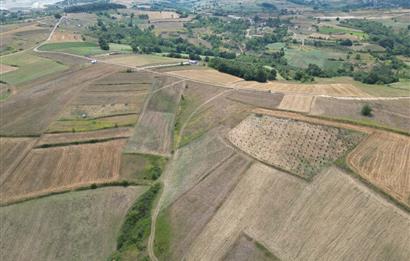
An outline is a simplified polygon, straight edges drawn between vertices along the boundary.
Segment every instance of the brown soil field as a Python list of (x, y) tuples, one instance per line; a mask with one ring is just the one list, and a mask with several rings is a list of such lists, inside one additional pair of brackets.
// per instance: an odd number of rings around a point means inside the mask
[(80, 34), (69, 33), (67, 32), (63, 32), (55, 31), (50, 41), (53, 42), (77, 42), (82, 41), (82, 38)]
[(74, 97), (85, 87), (93, 81), (103, 76), (119, 70), (114, 67), (106, 65), (95, 65), (75, 71), (71, 71), (64, 73), (53, 80), (51, 80), (25, 88), (20, 92), (0, 104), (0, 109), (2, 113), (2, 117), (0, 117), (0, 135), (37, 135), (45, 131), (47, 127), (58, 115), (70, 101)]
[(339, 84), (335, 83), (329, 84), (306, 84), (294, 83), (276, 82), (260, 83), (256, 82), (242, 81), (243, 82), (236, 83), (235, 87), (247, 89), (269, 90), (274, 92), (278, 92), (298, 94), (320, 95), (343, 96), (353, 96), (366, 97), (371, 96), (364, 92), (352, 84)]
[(365, 259), (378, 260), (394, 259), (399, 260), (407, 260), (410, 255), (410, 251), (407, 246), (410, 242), (410, 234), (408, 230), (410, 223), (409, 215), (379, 197), (349, 176), (337, 169), (332, 168), (317, 176), (312, 183), (307, 183), (302, 180), (258, 163), (249, 169), (193, 243), (186, 256), (186, 260), (220, 260), (229, 253), (242, 233), (247, 234), (280, 260), (361, 260)]
[(248, 90), (236, 90), (236, 91), (230, 94), (229, 93), (228, 99), (255, 106), (269, 109), (273, 109), (277, 107), (281, 102), (283, 98), (283, 94), (258, 91)]
[(0, 232), (0, 249), (0, 259), (4, 261), (17, 261), (30, 260), (34, 261), (53, 260), (106, 260), (116, 248), (117, 238), (122, 224), (128, 210), (136, 199), (145, 191), (145, 187), (140, 186), (136, 187), (114, 187), (67, 193), (29, 201), (0, 208), (1, 227)]
[(290, 172), (303, 178), (310, 179), (322, 169), (341, 157), (360, 142), (364, 135), (357, 132), (326, 126), (319, 125), (288, 119), (275, 118), (270, 116), (256, 115), (251, 115), (229, 132), (228, 138), (237, 147), (253, 157), (268, 164)]
[(179, 14), (175, 12), (171, 11), (149, 11), (139, 10), (134, 12), (136, 16), (141, 15), (148, 15), (150, 21), (163, 20), (177, 19), (179, 18)]
[(96, 14), (92, 13), (67, 13), (66, 17), (60, 24), (59, 29), (60, 31), (69, 32), (77, 34), (80, 34), (86, 31), (88, 25), (89, 26), (97, 23), (97, 18)]
[(109, 182), (118, 179), (119, 175), (122, 148), (125, 144), (125, 140), (117, 140), (92, 144), (66, 146), (41, 149), (33, 149), (16, 168), (13, 173), (6, 178), (3, 184), (0, 193), (0, 198), (3, 203), (46, 194), (53, 192), (62, 191), (95, 183)]
[(177, 32), (181, 32), (185, 30), (184, 27), (184, 23), (181, 21), (175, 19), (172, 19), (168, 20), (159, 20), (151, 22), (150, 25), (152, 25), (155, 27), (154, 30), (157, 34), (161, 34)]
[(177, 151), (177, 155), (174, 156), (174, 160), (170, 163), (171, 165), (164, 171), (168, 171), (164, 175), (167, 181), (165, 182), (167, 185), (164, 189), (164, 197), (165, 201), (160, 207), (165, 208), (207, 176), (215, 168), (221, 164), (233, 154), (233, 150), (224, 144), (222, 140), (218, 137), (217, 130), (212, 130), (205, 135)]
[[(338, 118), (373, 122), (380, 125), (402, 130), (410, 132), (410, 99), (394, 100), (366, 101), (344, 100), (321, 97), (316, 97), (311, 110), (310, 114), (315, 115)], [(372, 117), (368, 117), (361, 115), (361, 109), (365, 104), (369, 104), (373, 110)]]
[(19, 68), (17, 67), (11, 66), (4, 64), (0, 64), (0, 75), (6, 73), (17, 70)]
[(284, 96), (278, 108), (278, 109), (291, 111), (302, 112), (309, 112), (311, 109), (312, 104), (314, 97), (309, 95), (297, 95), (289, 94)]
[[(229, 193), (234, 188), (249, 165), (250, 161), (239, 154), (235, 154), (225, 161), (214, 170), (203, 178), (197, 180), (197, 184), (179, 197), (173, 204), (169, 206), (165, 212), (169, 217), (172, 231), (171, 252), (172, 260), (181, 260), (195, 239), (212, 217)], [(189, 172), (185, 175), (190, 176)], [(195, 171), (193, 168), (191, 171)]]
[(389, 133), (376, 133), (368, 137), (365, 142), (361, 143), (348, 157), (348, 163), (358, 174), (371, 183), (400, 202), (410, 207), (410, 137)]
[(24, 157), (27, 155), (36, 142), (36, 139), (28, 138), (10, 138), (0, 137), (0, 180), (0, 185), (2, 185), (4, 181), (13, 171)]
[(51, 134), (43, 134), (36, 144), (36, 147), (44, 147), (48, 146), (69, 144), (78, 143), (84, 143), (92, 141), (101, 141), (113, 139), (127, 138), (131, 136), (133, 129), (131, 128), (116, 128), (112, 129), (102, 130), (87, 132), (73, 133)]
[(261, 244), (250, 237), (243, 232), (236, 240), (227, 254), (223, 258), (224, 261), (249, 261), (253, 260), (266, 261), (281, 261), (267, 250)]
[(218, 85), (228, 86), (238, 82), (243, 81), (243, 79), (227, 74), (219, 72), (215, 70), (210, 69), (208, 70), (192, 70), (188, 69), (188, 70), (169, 71), (168, 74), (180, 77), (191, 80), (196, 81)]

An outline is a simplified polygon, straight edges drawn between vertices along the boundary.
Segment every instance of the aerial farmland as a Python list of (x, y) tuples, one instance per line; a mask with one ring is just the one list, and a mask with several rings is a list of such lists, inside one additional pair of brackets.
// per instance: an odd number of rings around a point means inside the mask
[(21, 2), (5, 1), (2, 10), (0, 64), (0, 261), (51, 260), (110, 260), (193, 261), (236, 260), (275, 261), (298, 260), (410, 260), (410, 18), (410, 7), (406, 1), (325, 0), (320, 2), (300, 0), (238, 1), (196, 1), (94, 0)]

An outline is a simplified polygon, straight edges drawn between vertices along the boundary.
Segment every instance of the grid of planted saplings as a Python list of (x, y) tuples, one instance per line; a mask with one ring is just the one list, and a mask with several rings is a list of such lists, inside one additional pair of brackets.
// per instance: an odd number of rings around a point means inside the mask
[(343, 155), (357, 144), (362, 139), (363, 134), (344, 129), (320, 125), (289, 119), (284, 119), (263, 115), (251, 115), (230, 131), (228, 137), (233, 144), (253, 157), (259, 160), (275, 167), (297, 175), (306, 179), (310, 179), (324, 167), (330, 164)]

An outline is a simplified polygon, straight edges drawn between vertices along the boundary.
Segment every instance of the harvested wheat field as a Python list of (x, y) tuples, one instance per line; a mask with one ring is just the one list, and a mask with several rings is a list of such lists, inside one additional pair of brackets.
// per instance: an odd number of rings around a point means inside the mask
[(31, 197), (42, 195), (88, 185), (95, 183), (103, 183), (117, 180), (119, 176), (122, 149), (125, 144), (125, 140), (114, 140), (110, 141), (92, 144), (76, 145), (47, 148), (32, 149), (29, 153), (14, 171), (14, 172), (5, 179), (0, 192), (0, 197), (2, 202), (9, 202)]
[(276, 82), (260, 83), (256, 82), (242, 81), (243, 82), (236, 83), (235, 87), (239, 88), (250, 89), (265, 90), (269, 90), (273, 92), (279, 92), (295, 94), (323, 95), (338, 96), (348, 96), (357, 97), (355, 96), (364, 97), (369, 97), (370, 95), (364, 92), (352, 84), (337, 83), (325, 84), (309, 84), (289, 83), (274, 81)]
[[(216, 168), (210, 168), (210, 172), (202, 178), (200, 175), (195, 174), (196, 169), (191, 169), (186, 173), (186, 177), (181, 177), (184, 179), (192, 178), (191, 176), (195, 175), (197, 184), (182, 195), (164, 211), (171, 225), (172, 234), (171, 247), (171, 253), (164, 254), (174, 260), (181, 260), (195, 239), (206, 225), (231, 191), (236, 185), (250, 164), (250, 160), (240, 155), (235, 153), (222, 163), (218, 164)], [(156, 232), (161, 234), (161, 231)]]
[(410, 138), (406, 136), (391, 133), (377, 132), (369, 137), (362, 143), (348, 156), (348, 163), (359, 175), (386, 193), (410, 208)]
[(19, 163), (29, 152), (36, 142), (36, 139), (30, 138), (10, 138), (0, 137), (0, 185), (3, 184), (4, 180), (7, 179), (8, 175), (13, 172), (14, 169)]
[(19, 67), (13, 66), (12, 66), (4, 64), (0, 64), (0, 75), (3, 74), (13, 71), (17, 70), (18, 68)]
[(191, 80), (196, 81), (218, 85), (229, 86), (237, 82), (244, 81), (241, 78), (227, 74), (223, 73), (217, 71), (212, 69), (202, 70), (193, 70), (187, 69), (189, 70), (179, 70), (166, 72), (169, 74)]
[(356, 146), (362, 139), (364, 135), (360, 133), (348, 130), (302, 122), (289, 119), (277, 118), (264, 115), (251, 115), (229, 132), (228, 138), (237, 147), (253, 157), (268, 164), (290, 172), (303, 178), (310, 179), (322, 169), (330, 164)]
[(170, 166), (166, 169), (167, 173), (163, 175), (167, 178), (166, 183), (170, 185), (164, 187), (164, 195), (165, 202), (161, 205), (162, 209), (166, 207), (174, 201), (185, 192), (189, 190), (221, 164), (233, 154), (233, 150), (224, 144), (222, 140), (218, 136), (217, 130), (212, 130), (205, 135), (180, 149), (172, 162)]
[[(315, 115), (352, 120), (363, 121), (372, 123), (386, 127), (394, 128), (410, 132), (410, 99), (386, 100), (351, 100), (322, 97), (316, 97), (313, 104), (310, 114)], [(365, 104), (369, 104), (373, 110), (372, 117), (366, 117), (361, 114), (361, 109)]]
[(119, 55), (107, 56), (106, 58), (102, 57), (103, 60), (113, 64), (125, 66), (135, 67), (149, 66), (169, 64), (178, 64), (182, 62), (186, 61), (186, 59), (181, 59), (165, 57), (166, 56), (152, 55), (145, 55), (141, 54), (135, 55), (136, 54), (131, 55), (127, 54), (129, 55)]
[(98, 130), (98, 131), (66, 133), (50, 134), (43, 134), (36, 144), (36, 147), (49, 147), (59, 145), (65, 145), (85, 143), (90, 143), (100, 141), (104, 141), (118, 139), (126, 139), (132, 135), (133, 129), (131, 128), (112, 128), (114, 129)]
[(278, 109), (291, 111), (302, 112), (309, 112), (311, 109), (312, 103), (314, 99), (314, 97), (309, 95), (298, 95), (288, 94), (283, 97), (283, 98), (279, 106), (278, 105)]
[(279, 104), (281, 104), (282, 98), (283, 100), (284, 95), (280, 93), (272, 93), (263, 91), (245, 90), (237, 90), (234, 92), (230, 93), (227, 97), (231, 100), (251, 105), (257, 107), (272, 109), (277, 108)]
[(125, 216), (132, 203), (147, 189), (144, 187), (111, 187), (85, 191), (67, 193), (34, 200), (0, 208), (1, 227), (0, 232), (0, 249), (0, 259), (4, 261), (17, 261), (30, 260), (34, 261), (53, 260), (105, 260), (116, 248), (116, 240)]
[(229, 253), (243, 232), (261, 245), (274, 256), (281, 260), (384, 260), (394, 258), (394, 260), (407, 260), (410, 256), (410, 234), (408, 229), (410, 225), (410, 219), (408, 214), (379, 198), (365, 187), (338, 169), (332, 168), (317, 176), (312, 183), (307, 183), (302, 180), (256, 162), (247, 172), (194, 242), (186, 256), (186, 260), (219, 260)]

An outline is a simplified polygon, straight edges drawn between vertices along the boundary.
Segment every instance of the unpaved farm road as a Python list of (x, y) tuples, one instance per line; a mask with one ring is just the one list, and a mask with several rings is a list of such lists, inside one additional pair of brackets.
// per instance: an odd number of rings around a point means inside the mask
[[(139, 71), (145, 70), (157, 74), (170, 76), (168, 74), (163, 72), (153, 71), (151, 69), (162, 67), (179, 65), (179, 63), (175, 64), (164, 64), (142, 67), (138, 67), (101, 60), (84, 56), (61, 52), (41, 51), (37, 49), (48, 42), (52, 37), (59, 24), (65, 18), (63, 15), (54, 27), (47, 40), (33, 49), (35, 52), (44, 53), (56, 53), (85, 59), (90, 61), (95, 60), (100, 63), (104, 63), (133, 69)], [(155, 239), (156, 223), (160, 210), (163, 199), (163, 193), (164, 189), (162, 189), (157, 203), (154, 209), (153, 208), (151, 229), (148, 241), (148, 252), (149, 256), (152, 261), (158, 261), (154, 251), (154, 243)], [(210, 102), (220, 97), (226, 93), (231, 91), (244, 89), (245, 90), (249, 90), (249, 88), (242, 88), (234, 86), (213, 85), (228, 89), (212, 97), (200, 105), (195, 109), (184, 123), (179, 134), (182, 135), (186, 126), (191, 118), (204, 106)], [(316, 95), (316, 96), (348, 100), (393, 100), (410, 99), (410, 97), (340, 97), (324, 95)], [(179, 152), (178, 148), (170, 159), (160, 179), (164, 182), (163, 187), (167, 186), (165, 179), (169, 165)], [(205, 82), (201, 81), (173, 75), (176, 78), (178, 78), (182, 80), (163, 87), (161, 89), (172, 86), (185, 80), (188, 80), (193, 82), (210, 84)], [(254, 91), (261, 91), (266, 92), (266, 90), (259, 90), (255, 89)]]

